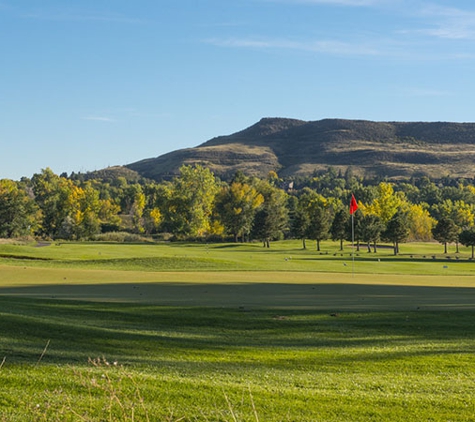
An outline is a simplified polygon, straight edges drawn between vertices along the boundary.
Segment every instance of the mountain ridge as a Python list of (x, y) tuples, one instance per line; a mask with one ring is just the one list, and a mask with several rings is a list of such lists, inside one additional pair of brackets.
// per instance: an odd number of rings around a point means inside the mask
[(266, 117), (254, 124), (233, 134), (215, 137), (195, 147), (177, 150), (154, 158), (145, 159), (125, 166), (148, 178), (158, 180), (169, 178), (177, 174), (180, 166), (184, 164), (199, 164), (209, 168), (217, 175), (227, 180), (239, 170), (246, 174), (265, 178), (271, 169), (283, 177), (304, 176), (332, 167), (344, 171), (350, 167), (355, 174), (368, 177), (402, 178), (428, 176), (475, 177), (475, 123), (433, 122), (378, 122), (366, 120), (336, 119), (325, 119), (313, 121), (273, 117)]

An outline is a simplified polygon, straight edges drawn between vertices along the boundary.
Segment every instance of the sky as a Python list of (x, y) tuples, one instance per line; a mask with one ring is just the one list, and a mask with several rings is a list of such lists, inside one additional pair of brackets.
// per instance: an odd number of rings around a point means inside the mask
[(467, 0), (82, 0), (0, 0), (0, 179), (30, 177), (49, 166), (56, 174), (92, 171), (115, 165), (124, 165), (179, 149), (197, 146), (214, 137), (231, 134), (252, 125), (264, 117), (281, 117), (311, 120), (338, 118), (384, 121), (440, 121), (475, 122), (475, 2)]

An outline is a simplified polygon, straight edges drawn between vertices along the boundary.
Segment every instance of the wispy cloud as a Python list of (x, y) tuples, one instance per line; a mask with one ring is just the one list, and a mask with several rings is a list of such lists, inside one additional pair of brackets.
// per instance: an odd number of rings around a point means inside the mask
[(247, 48), (269, 50), (292, 50), (303, 51), (336, 55), (369, 56), (376, 56), (383, 53), (376, 48), (368, 44), (355, 44), (331, 40), (303, 41), (294, 41), (282, 39), (268, 39), (246, 38), (237, 38), (219, 39), (218, 38), (203, 40), (206, 43), (221, 47), (234, 48)]
[(133, 119), (170, 119), (174, 115), (168, 112), (151, 110), (142, 110), (131, 107), (111, 108), (89, 111), (90, 114), (87, 114), (80, 118), (83, 120), (109, 123), (129, 121)]
[(135, 111), (130, 113), (131, 118), (132, 117), (145, 118), (164, 119), (168, 119), (174, 116), (173, 115), (173, 114), (167, 112), (159, 113), (160, 112), (155, 113), (147, 112)]
[(67, 10), (61, 11), (49, 11), (31, 12), (23, 15), (24, 18), (30, 19), (50, 21), (67, 22), (107, 22), (116, 23), (135, 24), (144, 22), (142, 20), (118, 14), (103, 12), (82, 12)]
[(205, 23), (203, 23), (198, 25), (199, 27), (214, 28), (236, 28), (245, 26), (249, 26), (249, 22), (236, 22), (228, 21), (226, 22)]
[(9, 4), (3, 1), (0, 1), (0, 11), (8, 11), (12, 9), (12, 6)]
[(473, 60), (475, 55), (465, 42), (475, 40), (475, 8), (448, 7), (439, 5), (434, 2), (401, 0), (261, 0), (259, 1), (279, 2), (290, 4), (301, 4), (353, 6), (357, 7), (370, 6), (378, 8), (395, 17), (389, 20), (392, 28), (382, 29), (375, 26), (376, 32), (361, 29), (355, 33), (328, 33), (322, 38), (301, 38), (297, 40), (289, 38), (261, 37), (257, 35), (240, 36), (227, 38), (219, 37), (205, 40), (206, 43), (225, 48), (234, 48), (276, 51), (280, 50), (299, 51), (345, 57), (374, 57), (398, 60), (426, 61)]
[(404, 96), (421, 97), (444, 97), (453, 95), (453, 93), (448, 91), (435, 89), (419, 88), (408, 88), (403, 91)]
[(426, 20), (426, 28), (420, 29), (416, 31), (406, 31), (409, 32), (417, 32), (425, 35), (442, 39), (448, 39), (457, 40), (468, 39), (472, 40), (475, 39), (475, 11), (471, 10), (463, 10), (459, 8), (446, 7), (433, 4), (427, 5), (421, 9), (420, 16)]
[(82, 120), (94, 121), (103, 122), (115, 122), (116, 120), (112, 118), (108, 117), (100, 116), (84, 116), (86, 117), (82, 117)]
[(294, 4), (322, 4), (340, 6), (351, 6), (355, 7), (370, 6), (382, 4), (387, 3), (387, 0), (263, 0), (269, 2), (281, 3)]

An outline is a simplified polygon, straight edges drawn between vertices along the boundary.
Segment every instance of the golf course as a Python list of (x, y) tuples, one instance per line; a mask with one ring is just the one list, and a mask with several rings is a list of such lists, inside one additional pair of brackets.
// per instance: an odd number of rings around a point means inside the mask
[(264, 249), (261, 243), (156, 243), (142, 244), (6, 241), (0, 244), (0, 421), (384, 421), (475, 421), (475, 261), (470, 260), (471, 250), (462, 246), (457, 254), (452, 244), (447, 255), (439, 243), (405, 243), (397, 256), (390, 247), (380, 246), (378, 253), (367, 253), (365, 247), (353, 253), (350, 243), (340, 252), (338, 242), (323, 242), (318, 253), (310, 242), (304, 250), (300, 241), (279, 241)]

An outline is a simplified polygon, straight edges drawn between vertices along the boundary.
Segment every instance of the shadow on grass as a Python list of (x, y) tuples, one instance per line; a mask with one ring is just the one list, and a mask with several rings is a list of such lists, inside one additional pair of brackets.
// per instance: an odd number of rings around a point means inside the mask
[(358, 311), (363, 310), (430, 310), (465, 309), (475, 310), (475, 288), (459, 287), (445, 287), (423, 286), (328, 283), (319, 283), (319, 275), (315, 273), (315, 284), (281, 283), (266, 282), (262, 283), (250, 283), (228, 282), (224, 284), (214, 283), (180, 283), (170, 282), (148, 283), (60, 284), (16, 287), (0, 287), (0, 295), (6, 296), (51, 299), (144, 303), (166, 306), (192, 306), (223, 307), (311, 309), (335, 311), (348, 310)]
[[(0, 296), (0, 361), (5, 357), (8, 363), (36, 363), (47, 346), (42, 362), (59, 364), (70, 363), (86, 363), (89, 357), (105, 357), (127, 363), (161, 365), (189, 368), (197, 365), (231, 367), (242, 365), (248, 367), (263, 366), (316, 365), (314, 351), (321, 352), (324, 348), (342, 350), (360, 348), (362, 353), (345, 354), (330, 352), (325, 359), (336, 364), (377, 359), (393, 359), (416, 355), (432, 355), (473, 353), (475, 347), (474, 304), (474, 289), (388, 286), (320, 285), (315, 292), (312, 286), (275, 285), (220, 286), (160, 285), (162, 295), (214, 295), (213, 307), (181, 305), (170, 306), (170, 299), (159, 300), (155, 297), (155, 303), (127, 303), (111, 297), (109, 302), (61, 300), (44, 299), (40, 291), (24, 293), (43, 298), (39, 299), (19, 297), (18, 288), (15, 296)], [(254, 301), (259, 294), (267, 306), (229, 304), (239, 288)], [(425, 304), (418, 308), (401, 306), (401, 311), (384, 311), (385, 304), (405, 303), (414, 299)], [(357, 302), (366, 297), (373, 305), (363, 309)], [(416, 351), (413, 346), (425, 342), (437, 345), (430, 348), (422, 346)], [(68, 286), (87, 291), (93, 295), (92, 286)], [(217, 307), (217, 297), (229, 300), (223, 307)], [(386, 349), (384, 354), (367, 353), (372, 348)], [(299, 294), (305, 306), (290, 305), (297, 302)], [(124, 285), (114, 285), (109, 292), (122, 289)], [(309, 306), (313, 299), (321, 302), (319, 306)], [(270, 306), (276, 302), (287, 306)], [(281, 289), (278, 295), (273, 290)], [(80, 296), (79, 289), (74, 295)]]

